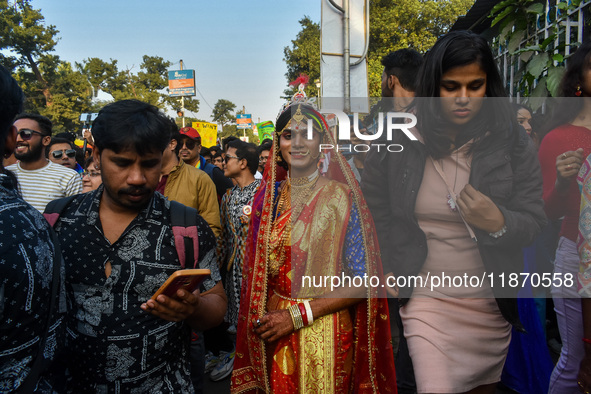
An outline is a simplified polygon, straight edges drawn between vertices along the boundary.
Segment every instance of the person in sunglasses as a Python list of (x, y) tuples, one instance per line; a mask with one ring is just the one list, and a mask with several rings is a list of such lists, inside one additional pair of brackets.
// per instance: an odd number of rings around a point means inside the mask
[(179, 156), (184, 162), (201, 170), (207, 173), (215, 184), (219, 202), (227, 189), (233, 187), (233, 183), (229, 178), (225, 177), (223, 171), (211, 163), (207, 163), (205, 159), (200, 155), (201, 149), (201, 137), (197, 130), (191, 127), (182, 127), (179, 131), (181, 135), (181, 140), (179, 143)]
[(80, 176), (76, 171), (50, 161), (45, 154), (45, 150), (51, 144), (52, 124), (48, 118), (35, 114), (24, 113), (17, 116), (14, 125), (17, 129), (17, 136), (15, 156), (19, 162), (6, 168), (15, 174), (18, 180), (23, 198), (37, 210), (43, 212), (47, 204), (52, 200), (77, 194), (82, 191), (82, 181)]
[(47, 156), (49, 160), (55, 163), (74, 170), (81, 175), (84, 170), (76, 161), (76, 150), (74, 144), (67, 140), (66, 139), (54, 137), (51, 141), (47, 148)]

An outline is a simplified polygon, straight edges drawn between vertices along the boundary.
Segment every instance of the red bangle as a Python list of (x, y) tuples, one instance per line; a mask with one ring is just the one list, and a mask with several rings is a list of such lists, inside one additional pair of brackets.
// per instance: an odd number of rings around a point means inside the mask
[(591, 339), (583, 337), (582, 339), (583, 341), (584, 342), (588, 344), (591, 344)]
[(303, 303), (298, 303), (298, 307), (300, 311), (302, 318), (304, 326), (305, 328), (308, 324), (308, 320), (305, 307)]

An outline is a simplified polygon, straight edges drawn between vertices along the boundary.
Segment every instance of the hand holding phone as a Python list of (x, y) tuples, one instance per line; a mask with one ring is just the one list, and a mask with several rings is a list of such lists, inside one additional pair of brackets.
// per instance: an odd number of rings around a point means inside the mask
[(192, 293), (199, 288), (203, 281), (209, 277), (212, 272), (208, 269), (188, 269), (184, 270), (180, 270), (176, 271), (171, 275), (151, 298), (154, 301), (161, 294), (171, 298), (174, 298), (178, 290), (182, 289), (190, 293)]
[[(210, 270), (206, 269), (189, 269), (174, 272), (152, 297), (140, 306), (142, 310), (168, 321), (183, 321), (195, 313), (200, 301), (200, 296), (192, 293), (199, 288), (199, 287), (204, 280), (210, 276)], [(177, 293), (180, 290), (184, 291), (180, 297)], [(161, 294), (166, 297), (160, 297)]]

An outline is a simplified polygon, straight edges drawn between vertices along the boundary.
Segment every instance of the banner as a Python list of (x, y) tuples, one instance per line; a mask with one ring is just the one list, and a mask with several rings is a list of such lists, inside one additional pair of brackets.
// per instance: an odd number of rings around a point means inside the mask
[(256, 125), (260, 142), (261, 143), (266, 139), (270, 139), (272, 140), (275, 129), (274, 125), (272, 121), (264, 121), (266, 122), (257, 123)]
[(213, 123), (203, 122), (192, 122), (192, 127), (200, 134), (202, 147), (206, 147), (208, 148), (216, 145), (217, 135), (217, 124)]

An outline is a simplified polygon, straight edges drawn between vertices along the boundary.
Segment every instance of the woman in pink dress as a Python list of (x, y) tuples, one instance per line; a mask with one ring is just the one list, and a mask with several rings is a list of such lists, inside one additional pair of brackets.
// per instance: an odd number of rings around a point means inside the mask
[(418, 141), (409, 141), (402, 133), (394, 134), (391, 142), (403, 144), (402, 152), (391, 154), (371, 150), (367, 159), (362, 183), (365, 196), (375, 221), (385, 272), (393, 275), (400, 284), (404, 278), (419, 277), (419, 282), (436, 284), (433, 278), (483, 278), (478, 282), (455, 281), (435, 288), (399, 286), (400, 310), (419, 393), (493, 393), (500, 379), (511, 336), (511, 325), (522, 330), (517, 310), (516, 293), (500, 286), (499, 276), (519, 272), (523, 264), (521, 249), (533, 240), (545, 222), (541, 197), (541, 177), (533, 143), (515, 119), (490, 49), (483, 38), (469, 32), (453, 32), (439, 39), (426, 56), (418, 77), (414, 109), (418, 122), (413, 132)]

